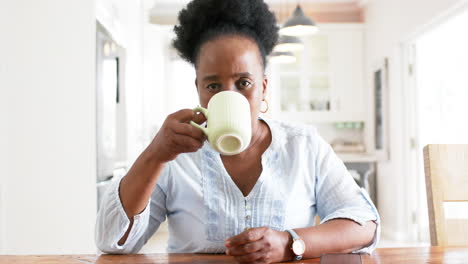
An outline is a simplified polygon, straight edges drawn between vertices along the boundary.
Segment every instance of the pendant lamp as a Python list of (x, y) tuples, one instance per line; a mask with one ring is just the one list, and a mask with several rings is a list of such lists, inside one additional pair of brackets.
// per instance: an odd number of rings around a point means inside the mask
[(278, 32), (283, 35), (294, 36), (301, 36), (310, 35), (316, 33), (318, 29), (315, 22), (311, 19), (305, 15), (299, 4), (297, 6), (291, 18), (288, 19), (283, 26)]
[(287, 36), (283, 35), (279, 37), (279, 40), (273, 51), (281, 52), (296, 51), (303, 50), (304, 46), (302, 42), (298, 37), (292, 36)]
[(281, 52), (275, 51), (277, 52), (274, 52), (270, 55), (269, 60), (271, 63), (280, 64), (292, 63), (296, 62), (296, 58), (292, 52)]

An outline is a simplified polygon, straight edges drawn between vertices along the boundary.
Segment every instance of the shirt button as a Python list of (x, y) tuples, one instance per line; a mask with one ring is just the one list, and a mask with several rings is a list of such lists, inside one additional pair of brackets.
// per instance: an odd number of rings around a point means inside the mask
[(251, 205), (250, 204), (246, 204), (246, 208), (248, 211), (251, 207)]
[(246, 220), (250, 220), (251, 216), (249, 215), (247, 215), (246, 218)]

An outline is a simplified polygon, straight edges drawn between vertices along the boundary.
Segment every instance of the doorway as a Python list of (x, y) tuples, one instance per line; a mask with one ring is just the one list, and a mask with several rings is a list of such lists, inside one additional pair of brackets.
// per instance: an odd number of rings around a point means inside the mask
[(423, 157), (423, 148), (428, 144), (468, 144), (468, 35), (465, 28), (468, 24), (468, 4), (446, 15), (443, 20), (433, 24), (429, 29), (404, 45), (405, 55), (408, 68), (408, 73), (406, 79), (406, 86), (407, 108), (409, 112), (406, 121), (410, 143), (410, 158), (409, 163), (410, 175), (418, 175), (408, 180), (412, 198), (413, 226), (410, 230), (414, 230), (413, 237), (420, 241), (429, 242), (429, 231)]

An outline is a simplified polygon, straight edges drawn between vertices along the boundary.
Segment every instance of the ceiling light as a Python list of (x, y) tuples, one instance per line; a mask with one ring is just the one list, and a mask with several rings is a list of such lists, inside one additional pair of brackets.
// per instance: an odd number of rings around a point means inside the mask
[(278, 32), (283, 35), (296, 36), (301, 36), (310, 35), (316, 33), (318, 29), (315, 22), (304, 14), (302, 8), (298, 5), (295, 10), (292, 17), (287, 20), (283, 26)]
[(304, 46), (302, 42), (298, 37), (290, 36), (280, 36), (279, 40), (277, 44), (274, 48), (274, 51), (282, 52), (303, 50)]
[(280, 64), (292, 63), (296, 62), (297, 59), (296, 58), (292, 52), (274, 52), (270, 55), (269, 60), (271, 63)]

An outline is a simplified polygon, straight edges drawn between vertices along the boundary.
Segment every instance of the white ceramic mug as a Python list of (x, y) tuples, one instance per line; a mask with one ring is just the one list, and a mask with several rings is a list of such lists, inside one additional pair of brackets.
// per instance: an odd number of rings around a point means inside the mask
[(251, 115), (249, 102), (242, 94), (231, 91), (224, 91), (216, 94), (209, 100), (207, 109), (200, 107), (194, 108), (194, 111), (203, 113), (207, 120), (207, 127), (202, 127), (191, 120), (190, 124), (202, 130), (207, 136), (210, 143), (215, 150), (224, 155), (235, 155), (240, 153), (246, 149), (250, 143), (252, 134), (251, 129)]

